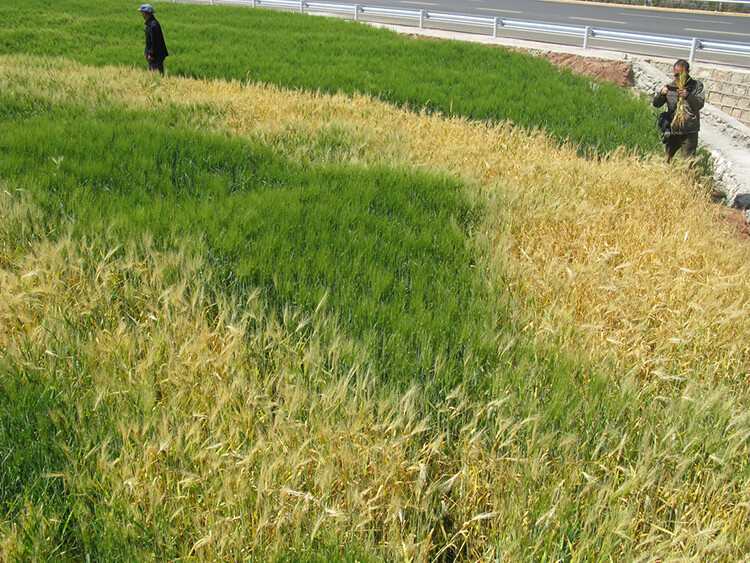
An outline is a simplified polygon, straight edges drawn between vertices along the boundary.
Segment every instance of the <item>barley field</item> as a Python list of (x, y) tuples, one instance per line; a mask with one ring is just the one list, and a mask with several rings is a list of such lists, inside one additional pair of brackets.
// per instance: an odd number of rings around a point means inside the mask
[(689, 169), (666, 166), (661, 155), (624, 148), (595, 156), (536, 128), (395, 105), (368, 93), (331, 93), (260, 82), (178, 75), (157, 78), (136, 67), (85, 64), (60, 56), (5, 54), (0, 60), (0, 560), (274, 560), (293, 561), (742, 560), (750, 554), (750, 416), (748, 412), (750, 353), (750, 249), (721, 218), (702, 177)]
[[(590, 80), (557, 69), (541, 58), (507, 50), (453, 41), (414, 40), (383, 29), (335, 19), (237, 6), (213, 6), (156, 2), (170, 54), (166, 64), (168, 73), (205, 79), (233, 79), (241, 82), (275, 84), (284, 88), (327, 93), (366, 94), (401, 107), (496, 122), (509, 120), (525, 129), (543, 129), (556, 138), (574, 142), (582, 152), (608, 152), (620, 146), (643, 153), (657, 149), (660, 144), (653, 124), (654, 110), (644, 110), (645, 104), (612, 84)], [(122, 65), (143, 68), (143, 21), (133, 4), (124, 0), (55, 0), (6, 0), (0, 4), (0, 53), (63, 57), (89, 65)]]

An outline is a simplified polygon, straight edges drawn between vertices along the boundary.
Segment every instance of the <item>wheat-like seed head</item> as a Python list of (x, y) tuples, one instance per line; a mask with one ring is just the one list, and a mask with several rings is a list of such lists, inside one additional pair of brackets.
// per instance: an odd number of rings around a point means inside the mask
[[(280, 557), (309, 545), (357, 546), (374, 557), (425, 561), (452, 556), (468, 560), (538, 559), (550, 553), (619, 559), (685, 557), (739, 559), (747, 552), (748, 485), (742, 478), (748, 453), (748, 414), (732, 407), (726, 388), (740, 388), (747, 375), (748, 252), (719, 219), (687, 173), (671, 172), (662, 162), (623, 154), (590, 160), (536, 132), (400, 110), (371, 99), (292, 92), (269, 86), (155, 77), (123, 68), (95, 69), (60, 60), (0, 57), (3, 90), (82, 104), (158, 108), (171, 103), (217, 130), (258, 137), (305, 158), (307, 140), (335, 125), (350, 141), (352, 160), (366, 164), (388, 162), (459, 174), (486, 212), (478, 240), (511, 290), (521, 294), (531, 309), (516, 316), (522, 328), (551, 343), (566, 337), (569, 350), (610, 350), (623, 369), (619, 390), (611, 395), (634, 426), (621, 428), (616, 416), (593, 421), (578, 434), (552, 430), (541, 407), (518, 417), (518, 394), (474, 400), (460, 387), (428, 413), (418, 388), (400, 397), (379, 391), (362, 352), (321, 312), (306, 317), (296, 310), (266, 311), (257, 294), (240, 303), (216, 292), (194, 272), (205, 271), (201, 255), (157, 252), (147, 239), (115, 251), (62, 238), (32, 243), (24, 236), (42, 215), (9, 186), (0, 195), (0, 355), (5, 377), (33, 371), (69, 387), (79, 402), (81, 431), (65, 468), (42, 478), (62, 480), (75, 499), (106, 491), (106, 502), (81, 505), (93, 520), (130, 523), (117, 532), (137, 544), (141, 528), (173, 542), (175, 556), (209, 560)], [(65, 516), (27, 499), (13, 522), (0, 521), (0, 558), (12, 558), (27, 541), (40, 553)], [(658, 396), (649, 382), (677, 378), (686, 378), (681, 396)], [(104, 443), (86, 420), (100, 414), (115, 430)], [(337, 360), (343, 352), (362, 361), (352, 367)]]

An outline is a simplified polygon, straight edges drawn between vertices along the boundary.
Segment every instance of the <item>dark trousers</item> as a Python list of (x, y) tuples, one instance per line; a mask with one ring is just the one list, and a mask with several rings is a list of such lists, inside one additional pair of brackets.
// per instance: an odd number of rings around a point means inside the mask
[(692, 159), (695, 155), (698, 141), (698, 132), (681, 135), (677, 134), (673, 134), (667, 139), (666, 146), (667, 160), (669, 163), (679, 150), (683, 159), (688, 160)]
[(163, 75), (164, 73), (164, 60), (155, 60), (151, 61), (148, 61), (148, 70), (151, 71), (156, 71)]

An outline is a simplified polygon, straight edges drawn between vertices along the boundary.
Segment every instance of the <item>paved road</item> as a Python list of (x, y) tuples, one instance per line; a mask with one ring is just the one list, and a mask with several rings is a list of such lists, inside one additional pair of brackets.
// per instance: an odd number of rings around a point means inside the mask
[(378, 0), (377, 5), (502, 17), (515, 19), (579, 25), (589, 25), (602, 28), (617, 29), (664, 35), (674, 35), (726, 41), (750, 42), (750, 14), (729, 14), (713, 12), (690, 12), (633, 6), (607, 5), (578, 2), (559, 2), (543, 0)]
[[(711, 12), (680, 11), (636, 6), (606, 5), (581, 2), (559, 2), (547, 0), (370, 0), (361, 3), (382, 6), (488, 16), (529, 21), (536, 21), (583, 26), (589, 25), (595, 28), (612, 29), (651, 34), (677, 36), (710, 40), (750, 43), (750, 14), (731, 14)], [(698, 60), (722, 62), (746, 67), (750, 66), (750, 57), (736, 57), (699, 52)], [(656, 54), (654, 46), (646, 48), (633, 45), (631, 51), (644, 54), (687, 57), (688, 53), (667, 49)], [(623, 43), (619, 44), (601, 45), (622, 50)]]

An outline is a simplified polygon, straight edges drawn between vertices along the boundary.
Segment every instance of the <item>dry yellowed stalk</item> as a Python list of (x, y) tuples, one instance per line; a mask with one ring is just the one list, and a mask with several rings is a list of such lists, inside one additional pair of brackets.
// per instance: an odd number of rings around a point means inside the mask
[[(90, 456), (118, 511), (146, 526), (165, 521), (183, 556), (212, 560), (286, 552), (297, 538), (376, 546), (386, 558), (423, 561), (458, 550), (468, 560), (521, 557), (544, 545), (531, 546), (529, 538), (577, 533), (576, 552), (594, 555), (599, 547), (585, 544), (604, 528), (628, 540), (617, 548), (624, 560), (643, 553), (659, 557), (737, 558), (745, 545), (748, 487), (731, 479), (733, 461), (748, 456), (739, 433), (748, 425), (738, 416), (725, 431), (736, 447), (711, 460), (681, 444), (679, 424), (644, 442), (634, 457), (608, 445), (603, 431), (599, 459), (581, 459), (582, 438), (539, 433), (534, 419), (516, 420), (502, 403), (477, 404), (458, 394), (441, 407), (441, 415), (468, 421), (451, 437), (417, 409), (416, 393), (380, 399), (375, 407), (350, 391), (357, 386), (372, 394), (366, 373), (332, 374), (336, 350), (293, 339), (300, 316), (265, 317), (257, 303), (246, 303), (247, 315), (236, 318), (224, 304), (211, 323), (203, 312), (212, 299), (185, 281), (167, 283), (163, 273), (170, 258), (186, 273), (198, 266), (184, 258), (151, 253), (144, 257), (94, 259), (67, 242), (43, 242), (24, 252), (1, 249), (0, 346), (4, 358), (43, 368), (75, 361), (89, 363), (97, 410), (142, 401), (147, 416), (118, 418), (119, 450), (93, 449)], [(747, 365), (749, 256), (684, 175), (671, 173), (661, 162), (640, 160), (621, 153), (600, 161), (587, 160), (543, 136), (504, 125), (494, 126), (401, 111), (365, 97), (329, 96), (291, 92), (268, 86), (154, 77), (143, 72), (118, 68), (94, 69), (58, 60), (0, 57), (3, 88), (65, 102), (155, 108), (174, 103), (201, 117), (199, 123), (281, 144), (336, 127), (352, 142), (352, 159), (365, 163), (387, 162), (454, 173), (466, 178), (488, 211), (483, 240), (537, 308), (526, 329), (544, 334), (573, 334), (570, 346), (614, 351), (626, 366), (637, 360), (653, 376), (723, 374), (739, 383)], [(84, 322), (96, 311), (105, 330), (79, 333), (80, 358), (62, 357), (54, 345), (69, 334), (68, 318)], [(11, 553), (18, 529), (2, 523), (0, 553)], [(83, 474), (73, 465), (60, 478), (84, 490)], [(137, 306), (126, 312), (111, 296), (116, 293)], [(3, 208), (3, 218), (26, 216), (11, 204)], [(28, 506), (24, 517), (31, 523), (42, 507)], [(706, 404), (712, 398), (703, 394), (690, 400)], [(541, 511), (540, 491), (550, 497)]]
[[(673, 130), (680, 131), (683, 127), (687, 119), (686, 106), (685, 98), (679, 96), (672, 122)], [(687, 80), (687, 72), (682, 68), (675, 80), (676, 85), (678, 89), (682, 89), (685, 87)]]
[[(360, 369), (342, 370), (335, 358), (338, 351), (319, 341), (328, 321), (322, 317), (307, 319), (292, 311), (268, 316), (254, 295), (239, 308), (209, 292), (199, 281), (200, 260), (178, 253), (162, 254), (145, 245), (137, 254), (84, 247), (65, 239), (8, 248), (6, 265), (0, 270), (0, 345), (3, 361), (54, 377), (86, 374), (77, 388), (92, 417), (98, 414), (115, 428), (118, 445), (101, 443), (97, 432), (75, 446), (87, 456), (76, 457), (50, 479), (63, 479), (74, 497), (106, 490), (106, 501), (100, 505), (109, 520), (163, 530), (181, 556), (207, 560), (281, 557), (303, 544), (356, 545), (388, 559), (427, 561), (453, 553), (466, 560), (513, 560), (545, 554), (545, 536), (565, 537), (568, 529), (578, 537), (570, 552), (596, 556), (603, 528), (628, 540), (608, 551), (629, 560), (635, 554), (732, 558), (741, 552), (749, 492), (740, 485), (732, 487), (732, 458), (741, 458), (746, 419), (736, 415), (727, 422), (726, 437), (737, 451), (711, 450), (726, 458), (715, 462), (683, 455), (683, 445), (668, 436), (679, 436), (681, 420), (666, 421), (662, 440), (645, 433), (640, 455), (626, 457), (621, 449), (607, 445), (609, 428), (599, 434), (598, 459), (581, 458), (582, 437), (540, 432), (537, 415), (519, 421), (505, 397), (490, 402), (470, 400), (459, 389), (438, 406), (438, 419), (463, 421), (451, 431), (423, 411), (417, 389), (402, 396), (375, 396), (369, 375)], [(12, 559), (26, 525), (47, 526), (54, 535), (56, 523), (43, 505), (28, 504), (14, 523), (0, 522), (0, 557)], [(3, 217), (27, 217), (29, 208), (5, 192), (0, 198)], [(137, 544), (138, 535), (129, 524), (119, 531)], [(701, 396), (698, 408), (707, 408), (717, 397)], [(303, 338), (302, 324), (315, 329)], [(177, 280), (166, 275), (166, 271), (181, 272)]]
[(366, 163), (383, 162), (451, 172), (466, 178), (488, 210), (484, 238), (504, 268), (512, 272), (539, 312), (527, 329), (554, 336), (576, 327), (568, 341), (574, 346), (612, 352), (626, 364), (639, 363), (644, 373), (737, 378), (746, 375), (750, 344), (750, 323), (743, 322), (750, 311), (750, 248), (736, 240), (688, 174), (670, 172), (663, 163), (618, 153), (601, 160), (580, 158), (571, 147), (559, 147), (543, 134), (524, 131), (507, 124), (489, 125), (435, 115), (417, 115), (363, 96), (327, 95), (285, 90), (272, 86), (220, 81), (203, 81), (173, 77), (158, 80), (143, 72), (122, 68), (89, 68), (65, 61), (1, 57), (0, 68), (11, 88), (56, 100), (74, 100), (81, 103), (118, 103), (151, 109), (172, 103), (198, 113), (211, 126), (285, 145), (285, 139), (309, 139), (333, 126), (348, 138), (351, 159)]

